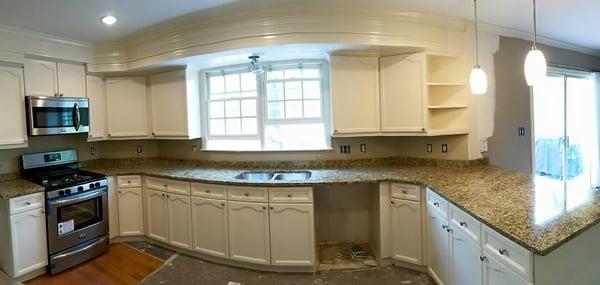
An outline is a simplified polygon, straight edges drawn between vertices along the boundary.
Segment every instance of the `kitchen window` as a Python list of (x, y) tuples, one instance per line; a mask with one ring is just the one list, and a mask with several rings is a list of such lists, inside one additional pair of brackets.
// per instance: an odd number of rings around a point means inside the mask
[(262, 66), (264, 73), (256, 74), (248, 72), (247, 67), (226, 69), (206, 72), (205, 112), (204, 149), (209, 150), (244, 151), (262, 151), (318, 150), (330, 148), (328, 120), (329, 113), (328, 108), (327, 74), (323, 66), (323, 62), (313, 62), (275, 63)]

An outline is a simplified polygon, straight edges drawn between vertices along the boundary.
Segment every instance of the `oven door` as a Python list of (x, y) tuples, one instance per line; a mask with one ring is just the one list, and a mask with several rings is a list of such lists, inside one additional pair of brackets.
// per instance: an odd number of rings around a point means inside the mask
[(26, 98), (28, 129), (29, 135), (34, 136), (43, 135), (69, 134), (74, 133), (84, 133), (89, 131), (89, 102), (87, 98), (61, 98), (34, 96), (27, 96)]
[(108, 233), (108, 200), (107, 187), (103, 187), (95, 190), (65, 197), (61, 197), (47, 200), (47, 220), (48, 246), (49, 254), (51, 255)]

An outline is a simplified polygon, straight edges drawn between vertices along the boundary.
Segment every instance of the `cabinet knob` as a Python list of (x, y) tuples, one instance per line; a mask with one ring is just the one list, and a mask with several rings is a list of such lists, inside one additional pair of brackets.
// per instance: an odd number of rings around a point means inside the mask
[(206, 193), (210, 193), (210, 190), (205, 190)]
[(166, 184), (164, 184), (164, 187), (167, 188), (169, 186)]
[(61, 92), (59, 96), (62, 97), (65, 95), (62, 93)]
[(271, 206), (270, 208), (269, 206), (270, 210), (273, 210), (275, 208)]
[(499, 249), (499, 253), (502, 255), (503, 255), (507, 254), (507, 250), (505, 249)]
[(225, 203), (223, 202), (222, 201), (221, 206), (225, 206)]
[(287, 194), (288, 198), (292, 198), (292, 194), (288, 194), (288, 196)]
[(407, 194), (407, 190), (402, 190), (403, 195), (404, 194)]
[(468, 224), (466, 222), (462, 221), (458, 224), (460, 224), (460, 226), (464, 227)]
[(338, 133), (338, 132), (337, 128), (335, 131), (334, 129), (334, 133)]
[(117, 192), (121, 194), (123, 192), (120, 190)]
[(395, 200), (394, 202), (392, 199), (391, 204), (395, 204)]
[(31, 204), (31, 202), (27, 201), (25, 203), (26, 206), (30, 206)]
[(439, 203), (438, 202), (434, 202), (433, 205), (437, 207), (439, 207)]
[(127, 181), (128, 184), (131, 184), (131, 181)]
[(448, 233), (452, 233), (454, 231), (450, 228), (446, 228), (446, 230)]
[(110, 137), (111, 135), (109, 132), (108, 136)]
[(170, 195), (168, 194), (165, 196), (168, 198), (170, 198)]
[(249, 196), (249, 193), (247, 193), (243, 194), (247, 197)]
[(449, 227), (446, 225), (442, 225), (442, 229), (446, 229)]
[(263, 206), (262, 209), (265, 210), (268, 208), (265, 206)]
[(487, 260), (487, 257), (485, 256), (480, 256), (480, 261), (482, 261), (482, 262)]

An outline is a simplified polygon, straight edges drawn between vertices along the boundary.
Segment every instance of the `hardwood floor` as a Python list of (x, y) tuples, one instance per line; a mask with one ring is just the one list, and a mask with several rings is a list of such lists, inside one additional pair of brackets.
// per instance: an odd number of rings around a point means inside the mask
[(100, 285), (119, 284), (139, 284), (139, 282), (162, 265), (163, 261), (157, 258), (142, 253), (128, 246), (121, 244), (112, 244), (107, 253), (88, 262), (65, 271), (54, 276), (44, 275), (26, 282), (25, 285), (61, 285), (65, 284), (78, 285), (96, 284)]

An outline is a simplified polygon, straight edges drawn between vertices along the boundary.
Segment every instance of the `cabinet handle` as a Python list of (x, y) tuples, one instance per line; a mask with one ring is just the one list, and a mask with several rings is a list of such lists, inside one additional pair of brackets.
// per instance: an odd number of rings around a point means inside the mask
[(462, 221), (458, 224), (460, 224), (460, 226), (464, 227), (468, 224), (466, 222)]
[(487, 257), (485, 256), (480, 256), (480, 261), (482, 261), (482, 262), (487, 260)]
[(243, 194), (247, 197), (249, 196), (249, 193), (247, 193)]
[(168, 194), (165, 196), (168, 198), (170, 198), (170, 195)]
[(31, 202), (27, 201), (25, 203), (26, 206), (30, 206), (31, 204)]
[(502, 255), (503, 255), (507, 254), (507, 250), (505, 249), (499, 249), (499, 253)]
[(206, 193), (210, 193), (210, 190), (205, 190)]
[(166, 195), (162, 194), (161, 193), (161, 197), (164, 197)]
[(438, 202), (434, 202), (433, 205), (437, 207), (439, 207), (439, 203)]
[(65, 95), (62, 93), (60, 93), (60, 97), (63, 97)]
[(121, 190), (117, 190), (119, 191), (117, 192), (121, 194), (123, 192)]
[(163, 186), (166, 188), (169, 186), (166, 184)]
[(263, 206), (262, 209), (265, 210), (268, 208), (265, 206)]
[(449, 227), (446, 225), (442, 225), (442, 229), (446, 229)]
[(452, 233), (454, 231), (450, 228), (448, 228), (445, 230), (449, 233)]
[(395, 200), (394, 202), (392, 199), (391, 204), (395, 204)]
[(127, 181), (128, 184), (131, 184), (131, 181)]
[(335, 131), (334, 129), (334, 133), (338, 133), (338, 132), (337, 128)]
[(224, 201), (222, 204), (221, 202), (221, 206), (225, 206), (225, 205)]
[(274, 210), (274, 207), (271, 206), (270, 208), (269, 206), (270, 210)]
[(292, 194), (288, 194), (288, 196), (287, 194), (288, 198), (292, 198)]
[(404, 194), (407, 194), (407, 190), (402, 190), (403, 195)]
[(111, 135), (109, 132), (108, 136), (110, 137)]

